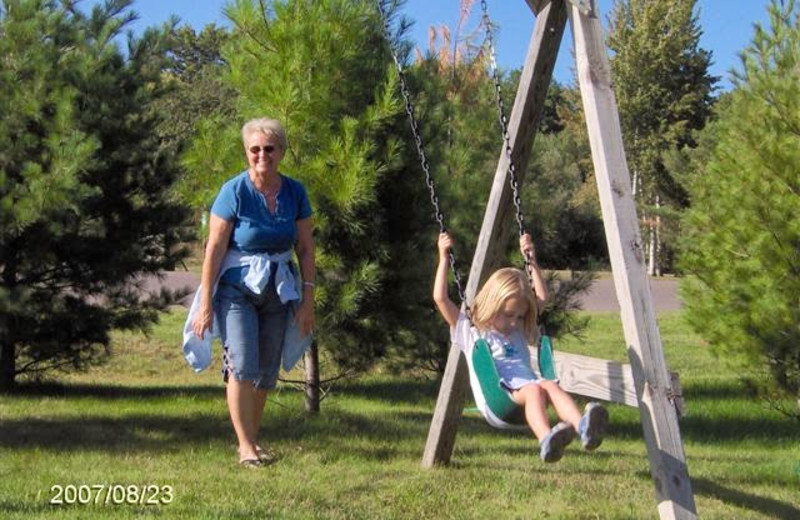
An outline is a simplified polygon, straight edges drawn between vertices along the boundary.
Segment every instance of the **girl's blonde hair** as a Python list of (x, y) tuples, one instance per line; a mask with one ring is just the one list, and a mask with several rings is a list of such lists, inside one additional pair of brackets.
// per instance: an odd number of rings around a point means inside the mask
[(507, 300), (513, 297), (519, 298), (527, 303), (527, 310), (523, 320), (523, 333), (527, 340), (532, 342), (536, 334), (537, 303), (528, 278), (522, 270), (514, 268), (503, 268), (494, 272), (485, 283), (475, 298), (472, 308), (472, 315), (473, 323), (480, 329), (490, 328), (494, 317), (500, 310)]
[(245, 146), (247, 146), (247, 140), (254, 133), (259, 132), (265, 135), (270, 135), (275, 137), (278, 141), (279, 145), (284, 152), (288, 149), (288, 142), (285, 130), (279, 121), (275, 119), (265, 118), (258, 118), (247, 121), (242, 128), (242, 139)]

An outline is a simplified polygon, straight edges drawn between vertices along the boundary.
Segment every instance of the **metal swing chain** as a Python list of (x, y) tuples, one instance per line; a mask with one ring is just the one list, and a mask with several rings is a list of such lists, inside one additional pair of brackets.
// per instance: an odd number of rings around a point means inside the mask
[[(518, 179), (514, 162), (512, 156), (512, 151), (508, 129), (508, 120), (505, 114), (505, 105), (503, 100), (502, 91), (495, 55), (494, 39), (491, 27), (491, 21), (486, 0), (481, 0), (482, 14), (490, 56), (490, 64), (495, 90), (498, 113), (498, 120), (500, 124), (503, 136), (505, 149), (508, 161), (508, 169), (509, 183), (513, 193), (512, 199), (515, 207), (519, 236), (521, 237), (525, 234), (524, 219), (521, 207), (521, 199)], [(536, 291), (533, 273), (533, 267), (531, 259), (528, 254), (523, 254), (524, 267), (531, 288), (536, 298)], [(535, 320), (539, 320), (540, 311), (537, 303), (534, 310)]]
[[(508, 161), (508, 169), (509, 183), (513, 193), (512, 199), (515, 207), (519, 236), (522, 237), (525, 233), (524, 218), (521, 207), (521, 199), (518, 179), (515, 165), (512, 156), (512, 150), (508, 128), (508, 120), (505, 113), (505, 108), (495, 55), (494, 38), (491, 29), (491, 21), (488, 10), (487, 0), (481, 0), (482, 16), (486, 34), (486, 41), (489, 49), (491, 70), (496, 94), (495, 98), (498, 111), (498, 119), (504, 139), (504, 147)], [(529, 256), (525, 253), (524, 258), (525, 271), (528, 276), (531, 286), (535, 291), (531, 269), (531, 262)]]
[[(434, 209), (434, 216), (439, 225), (440, 233), (446, 232), (444, 217), (441, 211), (434, 181), (431, 175), (429, 166), (415, 113), (415, 108), (412, 102), (403, 67), (391, 43), (391, 36), (387, 18), (380, 0), (376, 2), (383, 22), (385, 37), (398, 72), (401, 91), (412, 132), (423, 171), (425, 175), (425, 182), (429, 192), (431, 203)], [(455, 253), (451, 248), (449, 256), (450, 269), (453, 274), (460, 301), (466, 304), (466, 298), (460, 273), (457, 269)]]

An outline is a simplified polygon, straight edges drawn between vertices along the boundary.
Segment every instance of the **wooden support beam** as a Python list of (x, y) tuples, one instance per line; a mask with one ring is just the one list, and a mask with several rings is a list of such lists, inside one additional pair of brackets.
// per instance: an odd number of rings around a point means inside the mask
[[(593, 4), (594, 0), (564, 0), (578, 7), (583, 14), (591, 15), (594, 11), (594, 6)], [(552, 0), (526, 0), (526, 2), (534, 14), (538, 16), (544, 5)]]
[[(513, 159), (520, 188), (523, 183), (528, 162), (541, 117), (567, 18), (564, 0), (553, 0), (544, 6), (538, 17), (517, 92), (513, 109), (509, 118), (509, 133)], [(504, 249), (513, 221), (511, 217), (513, 208), (512, 193), (508, 180), (509, 162), (504, 143), (501, 148), (500, 155), (467, 284), (466, 295), (470, 302), (485, 279), (498, 265), (504, 254)]]
[(532, 11), (534, 15), (538, 16), (543, 7), (549, 0), (526, 0), (526, 2)]
[(453, 450), (460, 417), (463, 411), (466, 392), (468, 384), (468, 368), (465, 360), (458, 347), (451, 344), (434, 414), (431, 423), (421, 464), (425, 468), (431, 468), (436, 465), (449, 463)]
[[(570, 393), (634, 407), (638, 407), (633, 376), (630, 365), (556, 350), (554, 354), (555, 370), (560, 380), (559, 385)], [(535, 367), (537, 362), (535, 349), (532, 349), (532, 363)]]
[[(537, 19), (510, 119), (509, 126), (512, 154), (521, 184), (541, 115), (567, 18), (563, 0), (553, 0), (542, 7)], [(468, 379), (466, 363), (458, 349), (451, 346), (422, 460), (423, 467), (449, 463), (463, 406)], [(479, 282), (496, 266), (507, 239), (510, 220), (511, 196), (507, 178), (508, 160), (504, 146), (501, 153), (466, 290), (467, 300), (471, 302), (475, 295)]]
[[(612, 361), (554, 350), (555, 371), (559, 378), (559, 385), (570, 393), (595, 399), (617, 403), (637, 408), (638, 402), (631, 365)], [(675, 406), (679, 416), (683, 416), (683, 404), (680, 390), (679, 375), (675, 372), (669, 372), (675, 394)], [(535, 348), (531, 348), (531, 357), (533, 366), (537, 366), (538, 362)]]
[(641, 237), (622, 140), (621, 131), (608, 60), (603, 40), (602, 26), (595, 10), (590, 17), (571, 3), (567, 8), (574, 36), (578, 76), (599, 192), (609, 252), (634, 381), (642, 425), (661, 518), (696, 518), (696, 510), (682, 444), (674, 402), (675, 395), (665, 361), (648, 278), (646, 272)]

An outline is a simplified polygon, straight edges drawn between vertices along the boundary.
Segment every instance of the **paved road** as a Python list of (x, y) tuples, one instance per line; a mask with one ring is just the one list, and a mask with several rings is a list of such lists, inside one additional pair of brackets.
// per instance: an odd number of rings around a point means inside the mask
[[(619, 311), (619, 305), (616, 297), (613, 280), (609, 279), (602, 279), (595, 281), (590, 291), (582, 296), (582, 306), (584, 310), (598, 312), (610, 312)], [(145, 280), (145, 291), (156, 291), (161, 284), (173, 290), (183, 288), (190, 288), (192, 293), (181, 302), (186, 306), (190, 305), (193, 293), (199, 283), (199, 276), (195, 273), (184, 271), (166, 272), (163, 280), (159, 280), (155, 277)], [(681, 303), (677, 296), (677, 279), (651, 279), (651, 288), (656, 312), (679, 310), (681, 307)]]
[[(589, 292), (583, 295), (582, 299), (583, 309), (589, 311), (601, 312), (606, 311), (610, 312), (619, 310), (613, 279), (601, 279), (595, 281)], [(674, 279), (651, 279), (651, 291), (656, 312), (680, 310), (682, 304), (677, 295), (678, 280)]]
[(191, 304), (196, 289), (199, 285), (200, 279), (199, 275), (192, 272), (184, 271), (170, 271), (163, 273), (163, 278), (155, 277), (147, 277), (144, 281), (143, 291), (148, 292), (155, 292), (162, 286), (172, 290), (186, 289), (190, 291), (188, 295), (180, 301), (187, 309)]

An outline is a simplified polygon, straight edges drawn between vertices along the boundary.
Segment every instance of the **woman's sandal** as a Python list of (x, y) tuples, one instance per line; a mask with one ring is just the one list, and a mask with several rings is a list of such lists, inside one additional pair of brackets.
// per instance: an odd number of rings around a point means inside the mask
[(250, 469), (254, 469), (262, 467), (265, 464), (259, 459), (244, 459), (239, 462), (240, 466)]
[(263, 465), (270, 464), (276, 461), (278, 457), (270, 448), (265, 449), (259, 446), (256, 446), (256, 452), (258, 459)]

